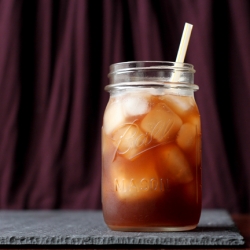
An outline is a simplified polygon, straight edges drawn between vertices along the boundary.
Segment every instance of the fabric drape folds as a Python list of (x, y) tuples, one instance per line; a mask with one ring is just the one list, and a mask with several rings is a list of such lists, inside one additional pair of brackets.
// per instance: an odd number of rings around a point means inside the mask
[(110, 64), (123, 61), (154, 60), (174, 61), (185, 22), (193, 23), (194, 27), (185, 61), (193, 64), (196, 70), (195, 82), (201, 88), (195, 95), (201, 113), (203, 137), (203, 208), (225, 208), (232, 212), (250, 212), (250, 163), (249, 159), (250, 137), (250, 70), (250, 2), (246, 0), (202, 0), (105, 0), (101, 1), (83, 0), (64, 0), (60, 1), (42, 0), (32, 1), (0, 0), (0, 209), (101, 209), (101, 136), (102, 116), (109, 96), (104, 90), (104, 86), (108, 84), (107, 76)]

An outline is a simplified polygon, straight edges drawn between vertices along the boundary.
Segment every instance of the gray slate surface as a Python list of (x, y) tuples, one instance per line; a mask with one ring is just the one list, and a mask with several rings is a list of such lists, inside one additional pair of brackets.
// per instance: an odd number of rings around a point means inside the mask
[(111, 231), (104, 223), (101, 211), (0, 211), (0, 245), (94, 245), (111, 245), (115, 244), (146, 245), (201, 245), (211, 246), (212, 245), (244, 245), (244, 238), (239, 233), (230, 216), (225, 210), (203, 210), (198, 227), (194, 230), (186, 232), (121, 232)]

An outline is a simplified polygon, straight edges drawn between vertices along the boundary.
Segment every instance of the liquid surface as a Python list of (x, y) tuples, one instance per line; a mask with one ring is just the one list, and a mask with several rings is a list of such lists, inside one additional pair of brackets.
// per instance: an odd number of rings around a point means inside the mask
[(102, 193), (103, 212), (105, 221), (111, 229), (136, 231), (136, 228), (147, 228), (152, 231), (156, 228), (166, 228), (174, 228), (178, 230), (182, 228), (194, 228), (198, 223), (201, 210), (201, 129), (199, 112), (193, 96), (180, 96), (157, 91), (150, 92), (144, 89), (127, 92), (122, 92), (111, 97), (104, 114), (104, 119), (102, 133), (102, 154), (103, 160)]

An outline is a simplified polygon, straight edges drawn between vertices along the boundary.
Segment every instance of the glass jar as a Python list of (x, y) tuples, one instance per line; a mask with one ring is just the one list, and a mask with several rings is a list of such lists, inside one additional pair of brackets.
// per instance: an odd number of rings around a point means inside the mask
[(194, 98), (194, 91), (198, 90), (198, 86), (194, 84), (194, 69), (192, 64), (171, 62), (143, 61), (139, 62), (124, 62), (111, 65), (109, 74), (110, 82), (105, 88), (111, 95), (104, 114), (102, 132), (102, 200), (104, 220), (110, 229), (122, 231), (182, 231), (194, 229), (199, 221), (201, 210), (201, 129), (199, 110)]

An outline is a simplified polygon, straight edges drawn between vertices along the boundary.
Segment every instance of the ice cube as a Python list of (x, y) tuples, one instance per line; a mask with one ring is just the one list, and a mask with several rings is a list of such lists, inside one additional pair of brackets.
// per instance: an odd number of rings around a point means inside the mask
[(179, 147), (183, 150), (188, 152), (189, 151), (193, 149), (194, 149), (195, 145), (196, 135), (196, 128), (193, 124), (189, 123), (186, 123), (182, 125), (178, 133), (176, 141)]
[(200, 116), (198, 112), (196, 112), (192, 114), (187, 117), (187, 121), (195, 126), (196, 131), (197, 135), (201, 135), (201, 127)]
[(166, 102), (169, 107), (178, 115), (182, 118), (189, 114), (189, 110), (190, 112), (196, 105), (193, 97), (187, 96), (169, 95), (165, 95), (163, 98), (164, 102)]
[(122, 102), (123, 108), (123, 110), (126, 116), (135, 116), (142, 115), (148, 112), (150, 108), (149, 105), (149, 99), (150, 97), (148, 93), (139, 92), (135, 92), (133, 93), (127, 94), (124, 98)]
[(102, 130), (102, 164), (104, 168), (109, 169), (109, 168), (115, 157), (116, 151), (116, 149), (114, 145), (113, 144), (112, 138), (105, 133), (103, 128)]
[(196, 134), (195, 141), (195, 145), (194, 149), (192, 153), (189, 153), (190, 158), (190, 162), (191, 166), (195, 167), (193, 168), (201, 167), (201, 160), (202, 156), (201, 149), (201, 135)]
[(163, 194), (161, 187), (160, 180), (155, 169), (155, 163), (153, 155), (149, 154), (142, 156), (138, 157), (136, 160), (131, 162), (120, 156), (117, 156), (115, 160), (112, 164), (110, 168), (111, 174), (111, 178), (110, 183), (114, 189), (117, 195), (121, 199), (126, 199), (127, 202), (137, 199), (141, 199), (145, 200), (151, 199), (153, 200)]
[(148, 88), (147, 91), (149, 91), (150, 94), (154, 96), (161, 96), (165, 94), (165, 91), (161, 88)]
[(188, 162), (185, 156), (179, 147), (174, 144), (170, 144), (165, 146), (163, 146), (160, 151), (159, 149), (158, 158), (160, 167), (165, 171), (167, 176), (172, 180), (175, 182), (180, 183), (187, 183), (192, 181), (193, 179), (193, 175)]
[(113, 101), (115, 102), (111, 102), (108, 104), (104, 114), (103, 126), (105, 133), (109, 135), (110, 134), (120, 125), (125, 122), (125, 117), (123, 113), (121, 102), (117, 101)]
[(137, 124), (130, 123), (132, 124), (126, 124), (120, 127), (116, 130), (114, 132), (112, 138), (113, 142), (117, 149), (117, 154), (123, 155), (128, 159), (132, 159), (141, 153), (144, 149), (146, 144), (147, 144), (148, 138), (147, 134), (141, 131)]
[(159, 103), (144, 117), (141, 123), (141, 129), (148, 133), (150, 137), (151, 137), (159, 142), (168, 141), (174, 140), (176, 135), (180, 128), (182, 124), (182, 120), (165, 104), (163, 103)]

